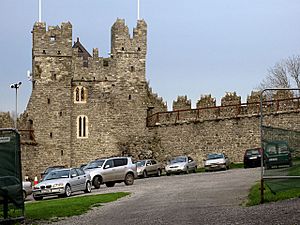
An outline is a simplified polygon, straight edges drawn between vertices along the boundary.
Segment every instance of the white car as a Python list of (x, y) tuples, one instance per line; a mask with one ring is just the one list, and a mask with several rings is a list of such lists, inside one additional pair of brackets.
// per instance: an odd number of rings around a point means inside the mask
[(196, 172), (197, 168), (197, 163), (189, 156), (178, 156), (169, 161), (169, 162), (165, 168), (166, 174), (169, 175), (172, 173), (189, 173), (190, 171), (195, 172)]
[(226, 170), (229, 169), (230, 162), (228, 157), (223, 153), (211, 153), (207, 155), (207, 158), (204, 163), (205, 171), (219, 170), (222, 169)]
[(91, 193), (91, 179), (89, 174), (87, 174), (82, 170), (78, 168), (67, 168), (65, 169), (59, 169), (53, 170), (46, 175), (41, 182), (33, 187), (33, 198), (36, 200), (42, 200), (43, 197), (56, 195), (61, 196), (69, 197), (73, 192), (79, 191), (83, 191), (86, 193)]

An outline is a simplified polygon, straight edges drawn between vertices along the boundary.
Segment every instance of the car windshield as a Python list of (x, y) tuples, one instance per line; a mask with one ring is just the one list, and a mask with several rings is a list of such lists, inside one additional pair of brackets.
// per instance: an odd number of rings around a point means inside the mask
[(278, 145), (278, 153), (280, 154), (284, 154), (289, 153), (289, 151), (287, 145), (283, 144), (279, 144), (281, 145)]
[(186, 158), (184, 157), (177, 157), (173, 159), (170, 161), (170, 164), (178, 163), (182, 162), (186, 162)]
[(254, 149), (250, 150), (247, 150), (246, 155), (250, 156), (253, 155), (259, 155), (260, 153), (258, 149)]
[(54, 170), (47, 174), (43, 180), (45, 181), (46, 180), (58, 179), (69, 178), (69, 176), (70, 170)]
[(88, 169), (101, 168), (104, 162), (104, 160), (98, 160), (90, 162), (87, 166), (86, 165), (84, 169)]
[(215, 159), (224, 158), (224, 155), (220, 153), (214, 153), (212, 154), (208, 154), (207, 159), (210, 160), (211, 159)]
[(277, 154), (276, 146), (274, 145), (269, 145), (266, 150), (267, 153), (271, 155), (273, 154)]
[(44, 173), (46, 174), (54, 170), (62, 168), (63, 167), (58, 167), (60, 166), (56, 167), (50, 167), (46, 169)]
[(144, 160), (140, 161), (137, 162), (137, 167), (141, 167), (145, 166), (146, 161)]

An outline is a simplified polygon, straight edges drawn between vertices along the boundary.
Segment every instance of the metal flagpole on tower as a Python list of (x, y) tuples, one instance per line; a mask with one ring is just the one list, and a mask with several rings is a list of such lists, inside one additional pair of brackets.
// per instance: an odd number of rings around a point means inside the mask
[(140, 17), (140, 0), (137, 0), (137, 18), (139, 21)]
[(41, 11), (42, 5), (41, 7), (42, 3), (41, 0), (39, 0), (39, 22), (42, 22), (42, 11), (41, 13), (42, 9)]

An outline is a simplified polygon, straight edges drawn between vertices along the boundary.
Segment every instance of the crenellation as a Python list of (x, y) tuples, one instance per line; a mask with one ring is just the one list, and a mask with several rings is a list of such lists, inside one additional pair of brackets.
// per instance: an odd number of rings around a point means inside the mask
[(211, 94), (207, 95), (201, 95), (200, 100), (198, 100), (196, 104), (196, 108), (214, 107), (216, 106), (216, 99), (211, 96)]
[(191, 100), (186, 98), (188, 97), (186, 95), (184, 96), (178, 96), (176, 101), (173, 101), (173, 111), (180, 110), (192, 109), (191, 108)]

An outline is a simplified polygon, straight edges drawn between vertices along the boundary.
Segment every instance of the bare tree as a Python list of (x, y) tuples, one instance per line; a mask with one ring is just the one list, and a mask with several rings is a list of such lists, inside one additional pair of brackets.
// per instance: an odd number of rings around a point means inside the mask
[(283, 60), (280, 62), (275, 64), (274, 67), (270, 68), (266, 77), (260, 84), (258, 88), (259, 89), (261, 90), (267, 88), (290, 88), (294, 87), (300, 88), (300, 56), (293, 56)]

